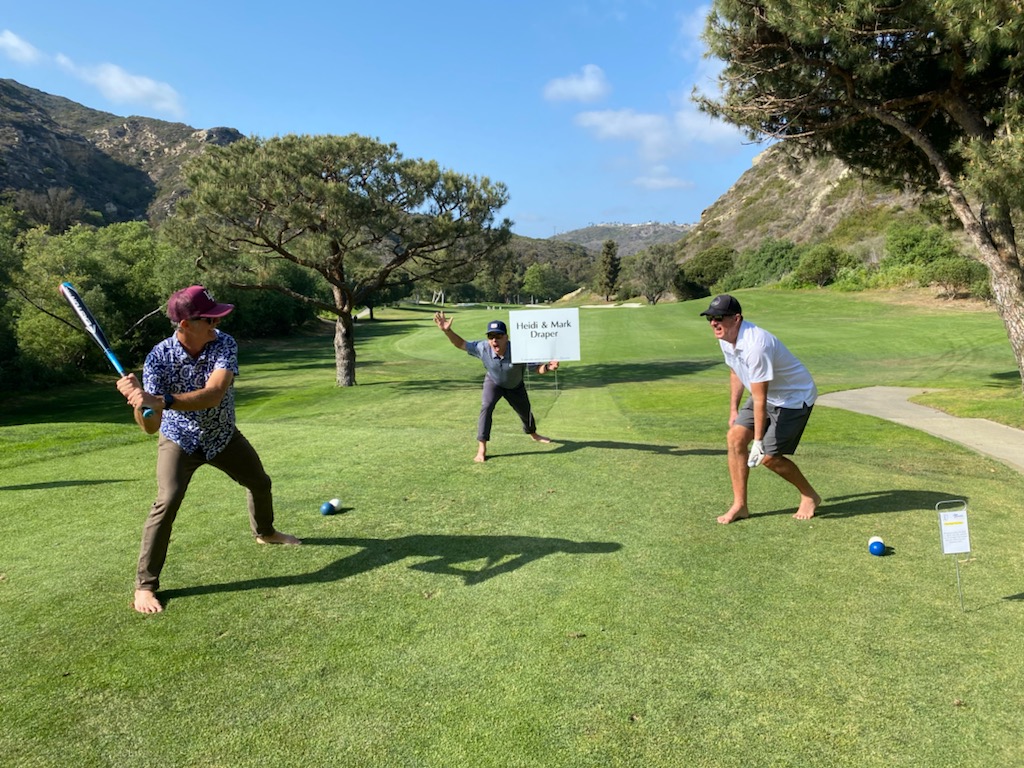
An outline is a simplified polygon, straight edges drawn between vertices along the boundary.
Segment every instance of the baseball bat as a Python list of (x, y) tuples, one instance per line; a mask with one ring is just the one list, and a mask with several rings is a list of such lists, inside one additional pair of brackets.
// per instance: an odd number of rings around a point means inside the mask
[[(101, 327), (75, 289), (69, 282), (63, 282), (59, 287), (59, 291), (75, 313), (83, 325), (88, 335), (98, 344), (117, 373), (123, 377), (126, 373), (106, 337)], [(148, 418), (152, 413), (152, 409), (146, 407), (143, 411), (143, 416)]]

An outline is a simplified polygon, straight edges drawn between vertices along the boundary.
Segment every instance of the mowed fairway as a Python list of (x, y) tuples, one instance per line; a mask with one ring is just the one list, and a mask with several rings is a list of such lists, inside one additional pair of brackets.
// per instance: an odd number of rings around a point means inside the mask
[[(701, 312), (707, 300), (642, 308), (581, 309), (582, 361), (529, 381), (540, 430), (558, 442), (539, 446), (522, 434), (510, 407), (498, 404), (488, 463), (473, 464), (482, 366), (446, 342), (426, 307), (378, 311), (378, 322), (358, 324), (358, 387), (335, 388), (331, 334), (240, 344), (239, 423), (274, 478), (278, 526), (305, 539), (303, 547), (260, 547), (250, 539), (242, 490), (213, 469), (199, 471), (178, 519), (162, 584), (167, 610), (154, 618), (136, 615), (128, 604), (142, 523), (154, 493), (155, 440), (136, 430), (111, 381), (6, 403), (0, 424), (0, 763), (6, 766), (495, 766), (1006, 766), (1023, 764), (1024, 479), (994, 460), (905, 427), (822, 406), (815, 410), (796, 459), (826, 502), (813, 522), (795, 522), (796, 492), (765, 469), (751, 473), (751, 520), (724, 527), (714, 521), (731, 500), (724, 451), (729, 375)], [(890, 298), (812, 292), (739, 291), (747, 318), (774, 332), (808, 365), (823, 392), (881, 384), (943, 388), (948, 409), (1020, 420), (1020, 380), (997, 314)], [(973, 552), (960, 563), (965, 611), (961, 611), (953, 558), (942, 555), (935, 504), (947, 499), (967, 499)], [(472, 340), (499, 311), (451, 308), (457, 332)], [(878, 534), (892, 550), (886, 557), (871, 557), (866, 542)], [(319, 504), (339, 496), (345, 513), (321, 517)]]

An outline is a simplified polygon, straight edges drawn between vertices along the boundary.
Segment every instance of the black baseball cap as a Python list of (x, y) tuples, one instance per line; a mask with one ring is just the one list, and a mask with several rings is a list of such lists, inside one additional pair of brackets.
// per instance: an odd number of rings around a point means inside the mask
[(701, 313), (701, 316), (722, 315), (720, 316), (737, 315), (742, 314), (741, 305), (734, 297), (728, 294), (721, 294), (713, 298), (707, 310)]
[(488, 323), (487, 330), (487, 335), (498, 334), (507, 335), (507, 329), (505, 323), (499, 320), (493, 320)]

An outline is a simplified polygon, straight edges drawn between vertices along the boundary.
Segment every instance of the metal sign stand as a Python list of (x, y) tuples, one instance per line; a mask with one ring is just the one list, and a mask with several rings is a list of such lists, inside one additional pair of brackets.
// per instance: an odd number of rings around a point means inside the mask
[(956, 578), (961, 610), (965, 612), (962, 586), (959, 565), (960, 561), (958, 555), (962, 553), (970, 553), (970, 545), (967, 514), (967, 504), (965, 500), (948, 500), (935, 504), (939, 519), (940, 536), (943, 550), (943, 554), (953, 554), (956, 571)]
[[(529, 364), (526, 369), (526, 386), (529, 391), (532, 387), (532, 373)], [(554, 389), (557, 393), (559, 389), (558, 370), (557, 368), (552, 371), (554, 375)]]

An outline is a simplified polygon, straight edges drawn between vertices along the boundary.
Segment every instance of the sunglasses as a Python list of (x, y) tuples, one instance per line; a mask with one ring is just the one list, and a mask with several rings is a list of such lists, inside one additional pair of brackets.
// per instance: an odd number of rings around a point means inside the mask
[(736, 315), (709, 315), (706, 316), (709, 323), (713, 322), (717, 322), (721, 323), (724, 319), (729, 317), (733, 317)]
[(190, 318), (190, 322), (203, 321), (208, 324), (213, 325), (219, 323), (222, 318), (216, 317), (200, 317), (196, 318)]

